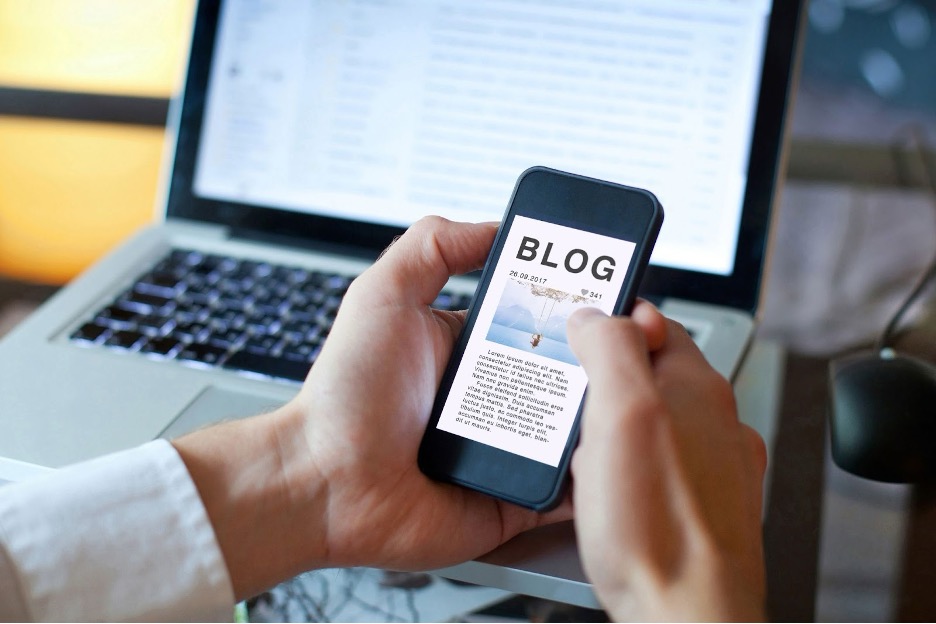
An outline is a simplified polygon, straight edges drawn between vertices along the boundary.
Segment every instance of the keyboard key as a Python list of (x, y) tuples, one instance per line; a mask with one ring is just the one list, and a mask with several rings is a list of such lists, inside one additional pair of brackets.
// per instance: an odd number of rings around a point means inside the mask
[(174, 320), (179, 324), (204, 323), (210, 317), (210, 309), (194, 304), (177, 304), (176, 308), (173, 314)]
[(246, 335), (244, 332), (236, 330), (229, 330), (209, 335), (207, 343), (217, 346), (229, 348), (242, 342), (246, 339)]
[(334, 321), (334, 315), (325, 314), (321, 314), (315, 319), (318, 325), (323, 331), (328, 332), (330, 331), (333, 325)]
[(198, 264), (202, 260), (203, 256), (201, 253), (189, 250), (173, 249), (170, 253), (167, 259), (170, 264), (177, 265), (182, 265), (193, 266)]
[(325, 275), (316, 272), (309, 275), (307, 280), (297, 286), (298, 291), (309, 294), (311, 297), (318, 293), (322, 293), (322, 285), (325, 280)]
[(240, 351), (233, 354), (224, 364), (224, 368), (243, 370), (289, 380), (300, 381), (304, 380), (310, 368), (310, 364), (304, 361), (283, 359), (245, 351)]
[(287, 311), (289, 307), (286, 301), (282, 298), (271, 294), (272, 295), (259, 299), (255, 299), (251, 306), (252, 310), (258, 313), (279, 315)]
[(113, 333), (110, 337), (105, 340), (104, 344), (107, 346), (123, 349), (131, 349), (144, 337), (141, 333), (130, 330), (121, 330)]
[(296, 290), (293, 290), (290, 294), (287, 300), (290, 306), (294, 310), (300, 310), (309, 306), (311, 301), (308, 293)]
[(129, 310), (116, 305), (111, 305), (100, 312), (97, 318), (100, 324), (102, 324), (113, 329), (122, 329), (132, 326), (132, 321), (137, 318), (138, 314), (136, 311)]
[(175, 323), (174, 319), (153, 315), (145, 315), (137, 318), (135, 322), (138, 329), (144, 333), (151, 336), (161, 335), (167, 333), (171, 330)]
[(454, 298), (449, 294), (442, 292), (437, 297), (430, 307), (436, 308), (442, 310), (453, 310), (452, 305), (454, 302)]
[(240, 279), (254, 276), (255, 270), (260, 263), (252, 260), (241, 260), (237, 268), (230, 273), (231, 276)]
[(178, 339), (188, 342), (203, 342), (203, 338), (207, 337), (208, 333), (208, 329), (206, 325), (199, 323), (180, 323), (171, 334)]
[(319, 307), (315, 305), (310, 305), (302, 307), (293, 307), (289, 313), (289, 322), (296, 322), (315, 323), (315, 319), (319, 314)]
[(216, 365), (220, 363), (227, 354), (227, 349), (213, 345), (193, 343), (185, 346), (178, 354), (177, 359), (200, 362), (211, 365)]
[(277, 314), (264, 312), (259, 310), (251, 310), (247, 316), (247, 321), (249, 325), (256, 325), (263, 328), (265, 332), (276, 331), (282, 324), (283, 320), (281, 315)]
[(106, 334), (109, 330), (106, 326), (102, 326), (94, 323), (86, 323), (76, 330), (71, 336), (72, 339), (87, 342), (95, 342), (102, 336)]
[(334, 275), (326, 279), (323, 285), (329, 292), (343, 294), (348, 290), (351, 280), (344, 276)]
[(277, 336), (263, 335), (248, 339), (243, 346), (243, 349), (255, 354), (270, 355), (279, 355), (281, 344), (280, 340)]
[(139, 292), (149, 294), (166, 297), (174, 297), (180, 290), (184, 288), (185, 284), (180, 278), (171, 273), (165, 272), (154, 272), (143, 277), (135, 284), (134, 289)]
[(137, 310), (146, 313), (162, 308), (172, 300), (172, 297), (168, 297), (159, 295), (131, 291), (124, 296), (121, 303), (124, 307)]
[(255, 267), (252, 273), (253, 276), (259, 278), (266, 278), (272, 274), (274, 269), (273, 266), (268, 263), (260, 262)]
[(471, 296), (463, 294), (455, 294), (444, 291), (442, 291), (433, 303), (432, 307), (442, 310), (448, 310), (452, 311), (468, 309), (467, 308), (471, 301)]
[(281, 355), (286, 359), (308, 362), (313, 361), (322, 347), (306, 343), (301, 344), (289, 345), (284, 348)]
[(312, 330), (318, 328), (312, 321), (290, 318), (287, 322), (283, 323), (281, 331), (284, 333), (295, 333), (304, 336)]
[(308, 279), (309, 272), (303, 269), (291, 267), (281, 267), (275, 267), (272, 278), (283, 283), (293, 286), (301, 283)]
[(246, 326), (247, 319), (246, 315), (234, 310), (222, 310), (216, 308), (211, 314), (209, 324), (220, 328), (229, 329), (240, 329)]
[(140, 351), (146, 353), (166, 356), (184, 344), (175, 338), (169, 337), (153, 338), (141, 346)]
[(243, 296), (244, 286), (244, 281), (229, 277), (225, 277), (218, 282), (215, 286), (222, 297), (241, 300)]
[(297, 332), (284, 331), (280, 331), (278, 334), (282, 339), (284, 343), (291, 344), (297, 344), (303, 342), (304, 334)]
[(323, 302), (322, 306), (323, 310), (329, 313), (337, 313), (343, 300), (341, 296), (331, 295)]
[(180, 304), (191, 306), (199, 306), (204, 307), (212, 305), (220, 298), (219, 292), (212, 290), (199, 290), (194, 287), (190, 287), (184, 294), (180, 296), (178, 300)]
[(214, 254), (210, 254), (204, 256), (198, 264), (192, 267), (192, 272), (204, 275), (212, 273), (216, 273), (220, 274), (230, 272), (237, 268), (237, 263), (234, 259)]

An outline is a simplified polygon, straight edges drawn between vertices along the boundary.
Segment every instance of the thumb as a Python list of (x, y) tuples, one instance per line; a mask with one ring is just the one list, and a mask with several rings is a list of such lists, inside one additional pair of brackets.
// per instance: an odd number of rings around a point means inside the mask
[(388, 248), (375, 264), (361, 275), (356, 282), (361, 282), (363, 291), (378, 297), (392, 298), (393, 303), (405, 305), (428, 305), (432, 303), (450, 276), (466, 273), (481, 268), (490, 251), (498, 224), (494, 223), (473, 224), (452, 222), (441, 217), (425, 217), (414, 224)]

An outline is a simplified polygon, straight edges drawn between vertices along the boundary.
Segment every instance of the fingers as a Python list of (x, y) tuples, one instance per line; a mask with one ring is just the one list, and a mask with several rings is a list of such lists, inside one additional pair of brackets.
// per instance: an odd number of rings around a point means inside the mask
[(584, 448), (591, 459), (618, 474), (632, 469), (625, 464), (638, 455), (637, 449), (654, 437), (656, 426), (654, 421), (661, 412), (661, 397), (657, 390), (645, 336), (641, 328), (631, 319), (623, 317), (609, 317), (596, 310), (583, 310), (571, 316), (566, 327), (569, 343), (588, 376), (588, 393), (581, 425), (579, 455)]
[(503, 533), (505, 539), (534, 528), (571, 520), (573, 516), (573, 505), (571, 496), (567, 494), (556, 508), (546, 512), (537, 512), (498, 500), (499, 515), (503, 523)]
[[(669, 322), (652, 303), (642, 299), (638, 299), (629, 317), (643, 332), (646, 348), (650, 351), (657, 351), (664, 345), (667, 335)], [(602, 316), (606, 316), (595, 308), (587, 308), (580, 313), (587, 315), (597, 313)]]
[(631, 313), (630, 318), (644, 331), (647, 346), (650, 351), (658, 351), (665, 343), (668, 326), (667, 320), (654, 305), (647, 301), (639, 299)]
[(616, 394), (628, 394), (620, 385), (632, 386), (636, 389), (652, 387), (653, 383), (646, 336), (635, 321), (622, 317), (609, 317), (596, 308), (587, 308), (572, 314), (567, 323), (567, 334), (570, 346), (588, 375), (590, 388), (612, 391)]
[(768, 464), (768, 455), (766, 443), (758, 432), (746, 424), (742, 424), (743, 432), (752, 462), (757, 474), (758, 480), (762, 480)]
[(496, 230), (496, 224), (489, 223), (473, 224), (452, 222), (440, 217), (426, 217), (414, 224), (388, 248), (376, 263), (361, 275), (352, 287), (356, 292), (366, 292), (370, 296), (387, 298), (398, 304), (411, 305), (427, 305), (432, 303), (450, 276), (469, 272), (480, 268), (489, 254)]

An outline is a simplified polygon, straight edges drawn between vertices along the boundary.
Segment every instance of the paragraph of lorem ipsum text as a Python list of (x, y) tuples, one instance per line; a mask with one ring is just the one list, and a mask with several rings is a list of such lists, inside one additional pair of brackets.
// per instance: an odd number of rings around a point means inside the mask
[(563, 413), (569, 383), (562, 370), (548, 364), (540, 364), (527, 358), (512, 356), (490, 349), (479, 357), (472, 372), (470, 382), (457, 412), (456, 421), (486, 431), (496, 428), (524, 438), (530, 438), (547, 444), (557, 428), (553, 423), (556, 415)]

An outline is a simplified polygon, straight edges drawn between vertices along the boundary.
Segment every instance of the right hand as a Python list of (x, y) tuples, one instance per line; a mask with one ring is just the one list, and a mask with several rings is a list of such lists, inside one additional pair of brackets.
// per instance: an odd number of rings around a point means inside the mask
[(615, 619), (666, 620), (756, 620), (764, 618), (765, 582), (761, 529), (763, 475), (767, 464), (765, 444), (754, 430), (739, 422), (731, 385), (711, 368), (682, 326), (666, 319), (648, 303), (639, 303), (631, 318), (607, 316), (597, 311), (581, 311), (569, 319), (568, 340), (589, 377), (589, 389), (582, 419), (580, 444), (573, 458), (575, 522), (584, 568), (599, 598)]

